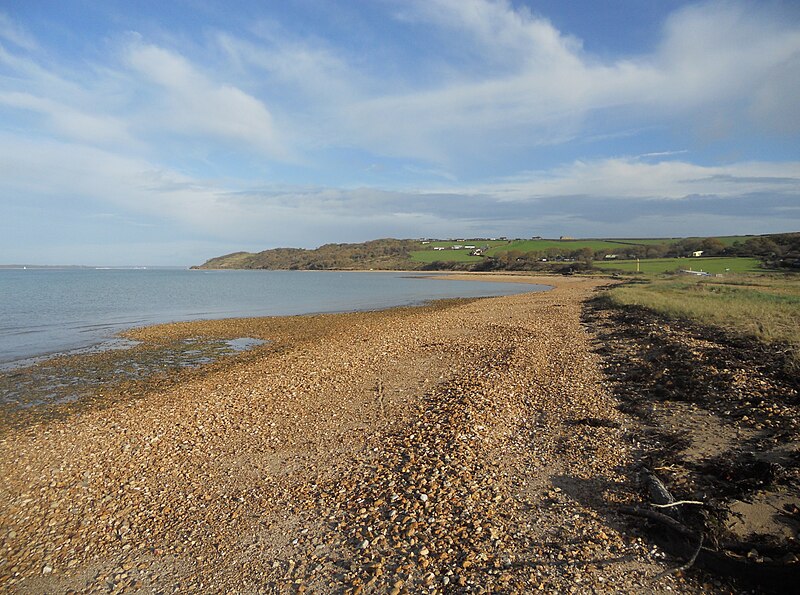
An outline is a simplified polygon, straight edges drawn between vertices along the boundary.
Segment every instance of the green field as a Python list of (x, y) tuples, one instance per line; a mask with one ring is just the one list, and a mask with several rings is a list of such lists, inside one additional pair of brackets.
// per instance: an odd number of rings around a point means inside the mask
[(559, 240), (541, 239), (539, 240), (515, 240), (509, 243), (499, 246), (488, 251), (488, 255), (494, 255), (502, 251), (508, 251), (515, 250), (523, 253), (535, 251), (544, 251), (553, 248), (562, 250), (567, 253), (582, 249), (587, 247), (593, 250), (600, 250), (604, 249), (615, 250), (625, 247), (617, 242), (606, 240)]
[[(760, 270), (760, 261), (752, 258), (713, 257), (707, 258), (681, 258), (643, 259), (639, 261), (640, 272), (647, 274), (658, 274), (678, 270), (685, 270), (702, 271), (714, 274), (751, 272)], [(614, 270), (628, 272), (635, 272), (637, 265), (635, 260), (612, 260), (593, 263), (596, 267), (605, 270)]]
[[(425, 244), (420, 243), (420, 250), (411, 252), (411, 260), (414, 262), (427, 263), (438, 262), (479, 262), (483, 257), (469, 255), (472, 249), (451, 250), (452, 245), (471, 245), (477, 248), (494, 248), (509, 244), (509, 240), (462, 239), (464, 240), (441, 240), (431, 241)], [(434, 250), (433, 247), (444, 247), (446, 250)]]
[[(449, 262), (475, 262), (481, 258), (469, 256), (469, 250), (450, 250), (452, 245), (473, 245), (480, 248), (488, 248), (486, 255), (495, 257), (509, 251), (517, 251), (523, 253), (557, 250), (562, 252), (563, 257), (580, 249), (588, 248), (594, 251), (604, 250), (624, 254), (627, 246), (646, 246), (671, 244), (679, 241), (683, 238), (617, 238), (613, 239), (578, 239), (574, 240), (542, 239), (486, 240), (475, 239), (432, 241), (426, 244), (420, 243), (420, 250), (412, 252), (411, 261), (427, 263), (438, 261)], [(722, 273), (728, 267), (734, 272), (742, 272), (756, 269), (752, 263), (738, 262), (721, 266), (714, 261), (726, 261), (727, 259), (703, 258), (705, 272)], [(642, 259), (642, 272), (659, 273), (674, 269), (683, 264), (677, 264), (671, 259)], [(635, 271), (635, 262), (632, 266), (625, 261), (603, 262), (595, 263), (601, 268), (612, 268), (628, 271)], [(745, 241), (751, 236), (724, 236), (716, 237), (726, 246)], [(433, 247), (443, 247), (448, 249), (435, 251)], [(748, 259), (736, 259), (742, 261)]]
[(470, 255), (471, 250), (462, 249), (460, 250), (444, 250), (440, 251), (424, 250), (411, 252), (411, 260), (414, 262), (427, 263), (438, 262), (477, 262), (482, 260), (482, 257)]
[[(712, 238), (720, 241), (723, 245), (727, 246), (731, 246), (737, 242), (743, 243), (747, 240), (756, 236), (711, 236)], [(692, 238), (701, 240), (706, 238)]]
[(721, 327), (727, 331), (752, 336), (769, 343), (783, 343), (788, 345), (795, 369), (800, 367), (800, 283), (795, 277), (772, 274), (744, 274), (721, 277), (655, 279), (645, 283), (624, 284), (610, 290), (607, 295), (611, 302), (618, 305), (635, 305), (650, 309), (669, 317), (695, 320), (703, 324)]

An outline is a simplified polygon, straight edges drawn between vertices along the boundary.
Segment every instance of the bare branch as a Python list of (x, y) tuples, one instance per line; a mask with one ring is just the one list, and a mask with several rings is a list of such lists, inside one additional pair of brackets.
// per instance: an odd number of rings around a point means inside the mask
[(683, 500), (681, 501), (677, 501), (670, 503), (664, 504), (660, 504), (650, 503), (651, 506), (658, 508), (668, 508), (680, 505), (687, 504), (700, 505), (704, 505), (704, 502), (687, 500)]

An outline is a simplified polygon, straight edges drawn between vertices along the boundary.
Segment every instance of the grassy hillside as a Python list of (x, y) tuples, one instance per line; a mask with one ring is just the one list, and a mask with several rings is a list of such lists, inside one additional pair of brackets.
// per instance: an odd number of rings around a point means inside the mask
[[(279, 248), (256, 253), (238, 252), (211, 259), (197, 268), (246, 269), (360, 270), (369, 269), (401, 270), (406, 269), (545, 270), (565, 268), (635, 271), (635, 259), (640, 258), (640, 271), (654, 274), (689, 267), (714, 273), (751, 271), (758, 268), (757, 259), (774, 268), (792, 269), (800, 267), (800, 232), (762, 236), (736, 236), (696, 238), (547, 239), (491, 239), (409, 240), (383, 239), (357, 244), (327, 244), (313, 250), (293, 248)], [(700, 259), (684, 258), (697, 251), (703, 252)], [(484, 252), (480, 255), (471, 255), (475, 247)], [(605, 259), (606, 255), (616, 255), (615, 260)]]
[[(490, 250), (489, 254), (496, 254), (497, 252), (517, 250), (522, 252), (539, 251), (545, 251), (551, 249), (558, 249), (566, 253), (588, 248), (594, 251), (606, 249), (611, 250), (620, 250), (624, 248), (624, 244), (613, 240), (601, 240), (595, 239), (579, 240), (535, 239), (530, 240), (515, 240), (503, 246)], [(634, 240), (628, 240), (632, 244), (638, 244), (641, 242)]]
[[(485, 249), (485, 255), (491, 257), (502, 257), (507, 253), (513, 253), (517, 256), (526, 254), (529, 260), (536, 258), (587, 258), (587, 249), (592, 252), (592, 259), (601, 260), (605, 254), (646, 258), (670, 256), (700, 248), (701, 243), (709, 238), (636, 238), (602, 239), (555, 239), (537, 238), (533, 239), (487, 240), (474, 239), (420, 242), (418, 250), (414, 252), (412, 257), (415, 262), (470, 262), (476, 259), (464, 255), (461, 250), (451, 250), (453, 245), (462, 244), (473, 245)], [(720, 247), (726, 248), (745, 241), (754, 236), (727, 236), (717, 238)], [(434, 250), (435, 247), (445, 247), (447, 250)]]
[[(718, 240), (724, 245), (730, 247), (737, 243), (743, 243), (750, 239), (759, 236), (748, 235), (743, 236), (715, 236), (714, 239)], [(705, 238), (690, 238), (692, 239), (701, 241)]]
[(380, 269), (393, 270), (407, 268), (414, 265), (411, 261), (411, 251), (419, 246), (419, 242), (412, 240), (381, 239), (357, 244), (327, 244), (312, 250), (293, 248), (280, 248), (254, 253), (239, 252), (211, 259), (197, 268), (216, 269), (260, 269), (283, 270), (357, 270)]
[[(628, 247), (637, 245), (660, 244), (666, 241), (671, 242), (675, 240), (642, 240), (634, 239), (614, 240), (592, 239), (567, 240), (551, 239), (521, 239), (499, 240), (466, 239), (458, 240), (420, 242), (417, 250), (412, 253), (412, 261), (421, 263), (444, 262), (478, 262), (482, 257), (469, 256), (470, 249), (453, 250), (452, 245), (473, 245), (484, 250), (484, 254), (489, 257), (503, 257), (506, 253), (535, 254), (539, 257), (563, 257), (576, 256), (574, 253), (583, 249), (590, 249), (593, 253), (598, 251), (625, 252)], [(435, 250), (436, 247), (444, 247), (446, 250)]]
[(247, 266), (254, 254), (246, 252), (237, 252), (230, 254), (214, 258), (213, 258), (204, 263), (203, 268), (223, 269), (227, 268), (232, 269), (238, 269), (251, 268)]

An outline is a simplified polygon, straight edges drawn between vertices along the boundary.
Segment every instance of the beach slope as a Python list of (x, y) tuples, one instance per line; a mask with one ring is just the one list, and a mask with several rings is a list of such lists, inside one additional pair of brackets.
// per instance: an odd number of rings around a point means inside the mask
[[(0, 446), (1, 589), (31, 593), (76, 591), (137, 592), (315, 592), (558, 591), (701, 590), (671, 575), (654, 584), (648, 581), (664, 569), (664, 561), (628, 529), (617, 509), (638, 497), (625, 469), (632, 464), (623, 418), (606, 386), (581, 317), (582, 304), (602, 282), (595, 279), (527, 279), (556, 286), (552, 291), (379, 312), (293, 318), (290, 324), (315, 328), (256, 357), (237, 359), (134, 401), (118, 395), (110, 405), (80, 409), (66, 417), (5, 430)], [(202, 332), (204, 323), (182, 323), (180, 332)]]

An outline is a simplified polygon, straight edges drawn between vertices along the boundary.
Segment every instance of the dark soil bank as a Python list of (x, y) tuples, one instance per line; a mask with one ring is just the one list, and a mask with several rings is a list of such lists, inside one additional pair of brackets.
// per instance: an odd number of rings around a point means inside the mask
[(800, 455), (798, 451), (800, 427), (800, 384), (783, 349), (686, 322), (668, 320), (641, 308), (610, 308), (602, 295), (586, 304), (583, 320), (596, 335), (595, 351), (602, 356), (603, 367), (624, 412), (638, 419), (629, 436), (636, 451), (634, 455), (644, 490), (662, 481), (670, 499), (703, 503), (626, 511), (650, 528), (649, 534), (669, 552), (689, 562), (697, 554), (689, 571), (730, 580), (735, 588), (785, 592), (800, 579), (800, 542)]

